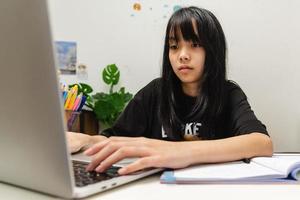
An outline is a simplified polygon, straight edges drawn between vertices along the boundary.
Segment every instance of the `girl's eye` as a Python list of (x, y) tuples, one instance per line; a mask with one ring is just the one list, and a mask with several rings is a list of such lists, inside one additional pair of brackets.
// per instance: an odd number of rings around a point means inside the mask
[(193, 42), (192, 47), (197, 48), (197, 47), (201, 47), (203, 46), (199, 43), (194, 43)]
[(176, 45), (169, 45), (169, 48), (173, 50), (175, 50), (179, 47)]

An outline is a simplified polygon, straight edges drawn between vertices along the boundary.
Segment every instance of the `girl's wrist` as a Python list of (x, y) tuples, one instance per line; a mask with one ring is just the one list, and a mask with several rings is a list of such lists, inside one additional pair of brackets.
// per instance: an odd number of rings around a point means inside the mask
[(100, 135), (95, 135), (93, 136), (89, 135), (89, 142), (87, 142), (91, 145), (94, 145), (95, 144), (102, 141), (107, 138), (107, 137)]
[(183, 163), (179, 164), (182, 167), (187, 167), (195, 163), (195, 160), (194, 153), (191, 149), (190, 144), (191, 143), (187, 141), (183, 141), (181, 142), (174, 142), (174, 149), (175, 147), (177, 154), (176, 152), (176, 157), (175, 159), (179, 161), (180, 159), (182, 162)]
[(180, 142), (180, 150), (182, 153), (185, 159), (186, 165), (188, 166), (200, 163), (202, 162), (201, 153), (200, 153), (203, 149), (201, 146), (203, 145), (201, 141), (183, 141), (185, 142)]

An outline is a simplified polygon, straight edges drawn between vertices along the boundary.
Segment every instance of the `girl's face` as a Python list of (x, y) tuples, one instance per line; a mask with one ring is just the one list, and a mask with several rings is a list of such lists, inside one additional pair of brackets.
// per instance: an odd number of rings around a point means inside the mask
[[(178, 35), (177, 41), (172, 33), (170, 34), (169, 45), (169, 59), (172, 66), (174, 72), (180, 80), (182, 84), (182, 87), (188, 87), (193, 86), (194, 89), (196, 85), (199, 88), (199, 83), (202, 77), (203, 72), (204, 68), (205, 58), (205, 51), (201, 44), (190, 41), (185, 41), (180, 31)], [(195, 27), (194, 28), (196, 31)]]

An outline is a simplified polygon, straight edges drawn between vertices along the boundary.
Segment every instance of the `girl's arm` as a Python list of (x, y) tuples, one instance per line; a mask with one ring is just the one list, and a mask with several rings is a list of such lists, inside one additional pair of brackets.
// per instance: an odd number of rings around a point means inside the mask
[(273, 146), (270, 137), (264, 134), (258, 133), (250, 133), (252, 134), (247, 134), (228, 138), (216, 140), (198, 141), (194, 141), (189, 144), (185, 144), (192, 150), (193, 158), (192, 156), (189, 158), (191, 163), (207, 163), (222, 162), (238, 160), (246, 158), (250, 158), (258, 156), (272, 156), (273, 152)]
[(126, 174), (146, 168), (152, 167), (173, 168), (181, 168), (196, 164), (224, 162), (237, 160), (259, 156), (271, 156), (273, 152), (272, 142), (270, 138), (264, 134), (258, 133), (253, 133), (249, 134), (243, 135), (223, 139), (213, 140), (175, 142), (144, 138), (112, 137), (102, 141), (89, 148), (85, 153), (90, 156), (92, 156), (92, 161), (87, 168), (87, 170), (95, 170), (102, 173), (104, 171), (113, 164), (127, 157), (139, 157), (139, 159), (125, 167), (119, 170), (119, 174)]

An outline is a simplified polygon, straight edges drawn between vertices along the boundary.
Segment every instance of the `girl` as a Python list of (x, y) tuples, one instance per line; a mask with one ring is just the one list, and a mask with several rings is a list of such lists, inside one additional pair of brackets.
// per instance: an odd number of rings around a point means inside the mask
[(87, 170), (94, 170), (102, 172), (115, 163), (126, 157), (140, 157), (135, 162), (119, 170), (119, 174), (126, 174), (149, 167), (181, 168), (200, 163), (211, 163), (231, 161), (260, 156), (271, 156), (273, 152), (271, 140), (264, 125), (258, 120), (251, 109), (246, 96), (238, 85), (226, 79), (226, 45), (224, 33), (217, 19), (210, 11), (195, 7), (188, 7), (176, 11), (171, 17), (167, 25), (163, 58), (162, 77), (154, 80), (136, 94), (134, 98), (128, 105), (113, 127), (104, 131), (100, 136), (90, 136), (82, 134), (68, 133), (69, 142), (74, 151), (91, 144), (95, 144), (86, 150), (85, 154), (92, 157), (92, 162), (88, 165)]

